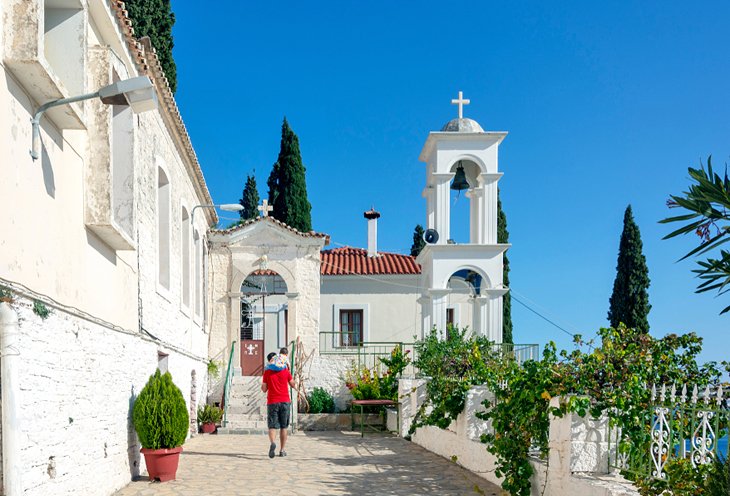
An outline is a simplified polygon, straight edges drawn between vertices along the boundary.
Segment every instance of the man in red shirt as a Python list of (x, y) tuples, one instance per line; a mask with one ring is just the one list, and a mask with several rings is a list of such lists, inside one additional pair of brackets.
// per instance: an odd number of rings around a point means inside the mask
[[(280, 437), (280, 457), (286, 456), (285, 446), (287, 438), (287, 429), (289, 425), (290, 410), (291, 404), (288, 386), (294, 387), (294, 383), (293, 378), (288, 367), (280, 371), (275, 371), (267, 369), (264, 371), (261, 389), (267, 393), (267, 420), (270, 440), (269, 457), (273, 458), (275, 455), (276, 446), (275, 442), (276, 432), (278, 428)], [(267, 357), (267, 362), (271, 360), (275, 353), (270, 353)]]

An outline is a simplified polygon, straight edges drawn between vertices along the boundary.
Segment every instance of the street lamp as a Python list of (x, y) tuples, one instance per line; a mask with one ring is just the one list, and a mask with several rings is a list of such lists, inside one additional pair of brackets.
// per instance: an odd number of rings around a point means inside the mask
[(32, 120), (32, 148), (30, 153), (33, 160), (37, 160), (39, 156), (38, 151), (38, 142), (40, 138), (40, 120), (43, 113), (47, 110), (54, 107), (98, 97), (104, 104), (119, 105), (129, 105), (134, 113), (138, 113), (157, 109), (157, 99), (153, 84), (148, 76), (140, 76), (113, 83), (104, 87), (93, 93), (51, 101), (44, 104), (37, 110)]
[(190, 221), (193, 225), (193, 221), (195, 210), (199, 208), (219, 208), (222, 210), (232, 212), (240, 212), (245, 208), (239, 204), (221, 204), (219, 205), (198, 205), (194, 207), (191, 211)]

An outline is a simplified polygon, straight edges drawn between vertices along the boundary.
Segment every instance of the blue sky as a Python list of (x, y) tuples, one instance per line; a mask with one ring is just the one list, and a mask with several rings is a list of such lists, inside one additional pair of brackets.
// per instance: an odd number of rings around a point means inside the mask
[[(381, 2), (219, 2), (211, 9), (190, 0), (173, 0), (177, 21), (174, 29), (178, 82), (177, 100), (216, 203), (237, 202), (247, 174), (255, 170), (261, 196), (266, 196), (265, 182), (278, 153), (281, 121), (285, 114), (300, 139), (315, 230), (331, 234), (333, 246), (366, 246), (366, 222), (361, 213), (372, 205), (383, 214), (379, 222), (379, 249), (407, 253), (415, 224), (425, 224), (424, 167), (417, 157), (429, 133), (457, 115), (450, 101), (460, 89), (472, 103), (463, 112), (487, 129), (510, 132), (500, 149), (501, 192), (510, 232), (511, 284), (516, 296), (566, 329), (589, 336), (604, 325), (613, 282), (624, 208), (630, 203), (641, 230), (649, 270), (652, 334), (695, 331), (705, 338), (704, 360), (729, 359), (730, 317), (717, 314), (728, 303), (709, 294), (694, 295), (693, 262), (675, 263), (697, 240), (660, 240), (670, 230), (656, 222), (672, 213), (664, 206), (669, 194), (684, 191), (689, 183), (687, 170), (711, 154), (717, 166), (730, 160), (730, 52), (727, 37), (730, 8), (728, 2)], [(551, 339), (568, 348), (571, 338), (519, 305), (514, 304), (515, 342), (543, 344)]]

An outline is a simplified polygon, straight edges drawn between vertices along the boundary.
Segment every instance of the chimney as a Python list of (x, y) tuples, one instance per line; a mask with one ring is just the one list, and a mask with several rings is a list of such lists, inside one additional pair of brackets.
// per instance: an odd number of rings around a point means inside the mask
[(373, 207), (368, 211), (364, 212), (364, 216), (368, 221), (368, 257), (374, 257), (378, 256), (377, 249), (377, 220), (380, 216), (379, 212), (375, 211)]

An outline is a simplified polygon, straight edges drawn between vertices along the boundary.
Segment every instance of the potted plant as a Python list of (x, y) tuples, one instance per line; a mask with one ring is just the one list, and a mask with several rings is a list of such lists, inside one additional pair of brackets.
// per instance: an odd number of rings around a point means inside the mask
[(199, 407), (197, 413), (197, 419), (201, 426), (202, 433), (213, 433), (216, 429), (216, 425), (221, 421), (223, 414), (223, 410), (216, 406), (206, 404), (204, 407)]
[(188, 432), (189, 418), (185, 401), (182, 392), (173, 382), (169, 372), (161, 374), (159, 368), (149, 379), (137, 398), (133, 410), (133, 424), (140, 440), (150, 480), (157, 480), (163, 482), (175, 479), (180, 453)]
[(8, 288), (4, 286), (0, 286), (0, 302), (6, 302), (10, 304), (14, 302), (13, 295), (12, 291)]

